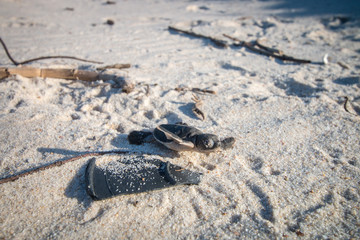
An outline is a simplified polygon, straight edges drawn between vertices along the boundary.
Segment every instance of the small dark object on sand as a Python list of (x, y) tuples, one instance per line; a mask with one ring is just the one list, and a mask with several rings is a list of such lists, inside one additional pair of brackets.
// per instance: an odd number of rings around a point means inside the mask
[(115, 24), (114, 20), (110, 19), (109, 19), (104, 23), (110, 25), (111, 26)]
[(117, 3), (115, 1), (111, 1), (109, 0), (105, 2), (105, 5), (113, 5)]

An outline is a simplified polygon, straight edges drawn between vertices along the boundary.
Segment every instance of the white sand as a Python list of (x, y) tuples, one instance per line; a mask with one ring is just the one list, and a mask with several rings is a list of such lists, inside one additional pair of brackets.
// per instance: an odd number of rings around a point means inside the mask
[[(360, 239), (360, 117), (344, 111), (344, 95), (356, 100), (360, 97), (360, 4), (356, 1), (177, 1), (116, 1), (116, 5), (105, 5), (103, 0), (55, 1), (44, 1), (1, 0), (0, 5), (0, 32), (14, 58), (19, 61), (45, 55), (69, 55), (101, 61), (106, 64), (131, 63), (133, 68), (116, 72), (140, 84), (129, 94), (123, 93), (109, 83), (92, 85), (59, 79), (31, 79), (19, 76), (10, 77), (0, 82), (0, 178), (87, 152), (102, 150), (124, 149), (162, 155), (164, 160), (204, 173), (201, 185), (179, 187), (143, 194), (122, 196), (98, 202), (92, 201), (85, 191), (84, 172), (88, 158), (28, 176), (13, 182), (0, 185), (0, 239), (236, 239)], [(177, 155), (157, 144), (129, 145), (125, 137), (132, 130), (150, 129), (161, 123), (175, 123), (179, 120), (220, 137), (234, 136), (237, 140), (234, 149), (208, 155), (188, 152)], [(239, 48), (219, 49), (208, 41), (167, 31), (169, 24), (224, 39), (223, 32), (248, 41), (259, 39), (266, 45), (280, 49), (291, 56), (322, 62), (325, 54), (330, 56), (328, 65), (313, 64), (303, 65), (286, 63)], [(199, 95), (204, 101), (203, 110), (207, 117), (205, 121), (198, 120), (191, 112), (192, 92), (178, 92), (173, 89), (179, 86), (195, 87), (215, 90), (218, 95)], [(36, 62), (28, 65), (35, 67), (77, 67), (93, 71), (98, 65), (59, 59)], [(13, 67), (2, 50), (0, 56), (1, 67)], [(112, 26), (104, 24), (109, 18), (116, 23)], [(66, 7), (75, 9), (69, 12)]]

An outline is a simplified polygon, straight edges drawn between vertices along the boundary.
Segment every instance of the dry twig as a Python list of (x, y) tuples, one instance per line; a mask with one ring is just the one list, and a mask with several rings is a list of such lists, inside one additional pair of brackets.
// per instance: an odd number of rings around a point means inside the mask
[(13, 59), (8, 50), (4, 41), (0, 38), (0, 42), (2, 45), (6, 53), (6, 54), (12, 63), (17, 66), (18, 65), (26, 64), (32, 62), (40, 60), (48, 59), (61, 58), (76, 60), (86, 62), (99, 64), (103, 63), (101, 62), (89, 60), (84, 59), (71, 56), (44, 56), (31, 59), (20, 62), (17, 61)]
[(125, 154), (131, 152), (129, 151), (118, 150), (115, 150), (111, 151), (98, 152), (86, 153), (78, 156), (67, 159), (62, 161), (58, 161), (44, 166), (29, 170), (25, 172), (1, 179), (0, 180), (0, 184), (1, 184), (17, 180), (17, 179), (30, 175), (34, 173), (43, 171), (54, 167), (58, 167), (70, 162), (72, 162), (82, 158), (93, 156), (99, 156), (107, 154)]
[(208, 94), (216, 94), (216, 91), (212, 90), (205, 89), (195, 88), (180, 87), (176, 87), (174, 90), (179, 91), (177, 92), (184, 91), (192, 91), (197, 93)]
[(175, 31), (192, 36), (194, 37), (207, 39), (211, 41), (216, 45), (219, 47), (226, 48), (228, 47), (228, 44), (224, 41), (219, 39), (213, 38), (215, 37), (208, 36), (201, 34), (196, 33), (192, 31), (184, 30), (171, 26), (169, 26), (168, 29), (171, 30)]
[(258, 41), (254, 43), (243, 41), (231, 36), (230, 36), (226, 34), (222, 34), (226, 37), (234, 41), (235, 41), (234, 46), (243, 46), (252, 51), (261, 54), (279, 59), (283, 61), (289, 61), (297, 63), (303, 63), (301, 64), (308, 63), (313, 63), (312, 61), (303, 59), (299, 59), (286, 55), (280, 50), (279, 50), (272, 48), (267, 47), (263, 45)]
[[(265, 46), (258, 40), (254, 43), (249, 42), (240, 40), (234, 37), (225, 34), (222, 35), (236, 42), (232, 45), (235, 46), (243, 46), (252, 51), (261, 54), (279, 59), (283, 61), (289, 61), (297, 63), (313, 63), (312, 61), (308, 60), (295, 58), (284, 54), (281, 50), (276, 49)], [(193, 32), (194, 31), (180, 29), (175, 27), (169, 26), (168, 29), (171, 30), (186, 34), (195, 37), (208, 39), (210, 40), (218, 46), (221, 47), (225, 48), (229, 46), (225, 41), (209, 36), (204, 35)]]
[(255, 43), (256, 45), (257, 46), (262, 49), (268, 52), (271, 52), (278, 55), (284, 55), (283, 51), (273, 48), (268, 47), (262, 44), (258, 38)]

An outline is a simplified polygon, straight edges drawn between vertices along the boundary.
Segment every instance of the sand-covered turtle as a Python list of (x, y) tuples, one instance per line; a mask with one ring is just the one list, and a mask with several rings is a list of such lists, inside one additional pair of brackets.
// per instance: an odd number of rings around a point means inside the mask
[(141, 193), (182, 185), (199, 184), (201, 180), (201, 173), (192, 171), (166, 161), (162, 158), (147, 155), (128, 154), (124, 155), (119, 155), (115, 161), (114, 156), (103, 156), (90, 159), (86, 169), (85, 176), (86, 186), (88, 194), (95, 200), (101, 200), (121, 195)]
[[(156, 127), (153, 132), (153, 135), (156, 140), (170, 149), (177, 151), (196, 151), (206, 153), (213, 152), (220, 149), (226, 149), (231, 148), (234, 144), (236, 140), (232, 137), (227, 138), (220, 140), (217, 135), (212, 134), (204, 133), (198, 129), (181, 123), (182, 124), (162, 124)], [(144, 141), (141, 140), (152, 134), (149, 132), (138, 131), (134, 131), (129, 134), (128, 138), (130, 143), (135, 144), (140, 144)]]

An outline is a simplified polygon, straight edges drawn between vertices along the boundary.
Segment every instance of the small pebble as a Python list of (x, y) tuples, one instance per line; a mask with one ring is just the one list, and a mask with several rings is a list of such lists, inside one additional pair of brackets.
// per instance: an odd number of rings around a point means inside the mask
[(107, 24), (111, 26), (114, 25), (115, 21), (114, 23), (114, 20), (110, 19), (108, 19), (105, 24)]
[(71, 118), (74, 120), (80, 119), (80, 117), (77, 113), (73, 113), (72, 115), (71, 113)]

